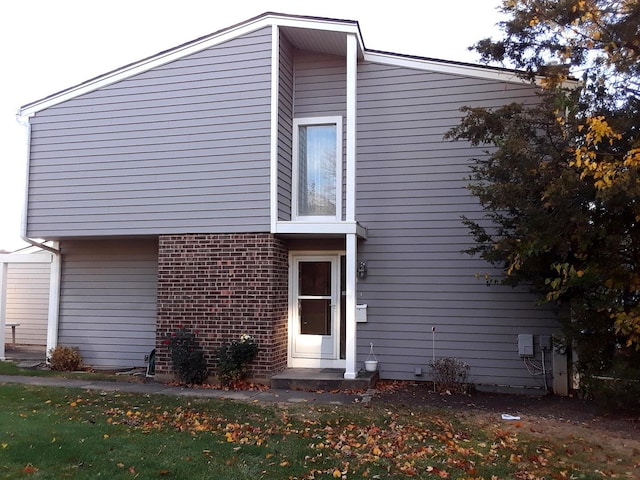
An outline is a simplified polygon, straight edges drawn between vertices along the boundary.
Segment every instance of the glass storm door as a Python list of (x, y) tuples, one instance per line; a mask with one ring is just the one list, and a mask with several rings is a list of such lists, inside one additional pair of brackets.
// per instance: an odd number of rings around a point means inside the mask
[[(322, 256), (302, 256), (294, 258), (292, 268), (292, 318), (291, 357), (295, 366), (327, 366), (331, 366), (331, 360), (339, 360), (340, 295), (339, 256)], [(309, 361), (300, 360), (296, 363), (295, 359), (308, 359)]]

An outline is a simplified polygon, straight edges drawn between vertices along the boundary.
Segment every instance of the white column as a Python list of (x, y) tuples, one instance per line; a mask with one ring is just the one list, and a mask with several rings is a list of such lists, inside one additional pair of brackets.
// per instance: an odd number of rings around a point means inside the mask
[(0, 262), (0, 361), (4, 361), (6, 359), (5, 354), (5, 348), (6, 310), (7, 288), (7, 263), (3, 262)]
[(279, 40), (279, 28), (276, 24), (272, 25), (271, 90), (270, 136), (270, 212), (271, 234), (276, 232), (278, 217), (278, 138), (279, 98), (279, 79), (280, 71), (279, 66), (280, 58), (279, 51), (280, 47)]
[[(53, 254), (50, 272), (50, 282), (49, 295), (48, 316), (47, 339), (46, 355), (48, 356), (49, 351), (57, 346), (58, 340), (59, 310), (62, 253)], [(60, 245), (56, 242), (53, 247), (58, 249)]]
[[(356, 101), (357, 93), (357, 37), (351, 33), (347, 39), (346, 123), (346, 222), (355, 222), (356, 174), (356, 113), (357, 105)], [(346, 234), (346, 336), (345, 343), (346, 349), (345, 353), (346, 359), (344, 378), (349, 380), (357, 377), (356, 359), (356, 277), (357, 255), (357, 238), (355, 234)]]
[(346, 234), (346, 332), (345, 351), (346, 361), (344, 379), (351, 379), (356, 378), (357, 374), (356, 359), (356, 323), (355, 319), (356, 311), (356, 274), (357, 252), (357, 239), (355, 234)]
[(347, 90), (346, 95), (346, 222), (355, 222), (356, 170), (356, 147), (357, 95), (357, 40), (355, 35), (347, 35), (347, 77), (346, 86)]

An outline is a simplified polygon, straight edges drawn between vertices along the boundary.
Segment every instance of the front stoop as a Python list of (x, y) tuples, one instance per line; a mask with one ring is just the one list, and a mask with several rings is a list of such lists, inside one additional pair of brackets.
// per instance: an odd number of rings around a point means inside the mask
[(272, 389), (299, 390), (366, 390), (374, 388), (379, 378), (379, 371), (371, 372), (361, 370), (355, 379), (344, 379), (344, 369), (319, 369), (297, 368), (290, 368), (272, 376), (270, 380)]

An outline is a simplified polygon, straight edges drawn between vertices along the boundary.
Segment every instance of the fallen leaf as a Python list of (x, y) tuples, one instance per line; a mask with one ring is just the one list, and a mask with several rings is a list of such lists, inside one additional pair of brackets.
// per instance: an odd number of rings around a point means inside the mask
[(39, 469), (30, 464), (27, 464), (22, 470), (23, 473), (29, 474), (38, 472)]

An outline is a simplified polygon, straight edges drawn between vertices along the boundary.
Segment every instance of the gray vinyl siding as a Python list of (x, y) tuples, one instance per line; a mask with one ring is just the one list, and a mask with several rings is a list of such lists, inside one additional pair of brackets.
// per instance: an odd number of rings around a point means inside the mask
[(342, 139), (343, 143), (342, 174), (343, 183), (342, 190), (342, 216), (344, 220), (346, 208), (346, 165), (345, 161), (346, 135), (346, 61), (345, 57), (341, 57), (296, 50), (295, 55), (294, 118), (325, 116), (341, 116), (343, 120), (343, 126)]
[(271, 28), (265, 28), (145, 72), (41, 111), (31, 119), (32, 133), (28, 204), (28, 235), (48, 238), (78, 236), (176, 233), (210, 233), (268, 231), (270, 222), (269, 203)]
[[(6, 323), (20, 323), (16, 328), (16, 343), (26, 345), (46, 345), (47, 341), (48, 309), (51, 262), (46, 263), (8, 263), (7, 268), (6, 317)], [(11, 329), (6, 327), (5, 338), (7, 342), (11, 341)]]
[(58, 344), (78, 347), (86, 365), (102, 368), (123, 368), (145, 366), (144, 358), (155, 346), (157, 274), (158, 264), (158, 245), (155, 239), (130, 239), (126, 240), (72, 240), (61, 242), (61, 248), (63, 253)]
[(442, 136), (461, 119), (461, 106), (496, 106), (523, 98), (534, 99), (534, 93), (528, 86), (366, 63), (359, 66), (358, 85), (357, 194), (357, 220), (368, 229), (368, 240), (359, 245), (359, 259), (368, 261), (368, 277), (358, 283), (358, 302), (368, 304), (368, 323), (358, 325), (358, 361), (364, 361), (369, 351), (369, 342), (373, 342), (383, 378), (414, 379), (414, 367), (422, 367), (427, 381), (433, 352), (433, 327), (435, 327), (435, 357), (458, 357), (471, 365), (471, 381), (478, 384), (542, 386), (542, 378), (529, 375), (517, 351), (517, 334), (551, 334), (557, 327), (550, 312), (536, 307), (534, 298), (525, 291), (486, 284), (483, 274), (498, 275), (488, 264), (461, 253), (473, 243), (467, 229), (460, 220), (461, 215), (481, 220), (482, 213), (477, 202), (466, 190), (470, 159), (483, 153), (465, 143), (444, 141)]
[(294, 74), (293, 69), (293, 48), (287, 39), (282, 34), (280, 38), (279, 87), (278, 130), (278, 220), (291, 221), (292, 168), (292, 125), (294, 100), (293, 91)]

